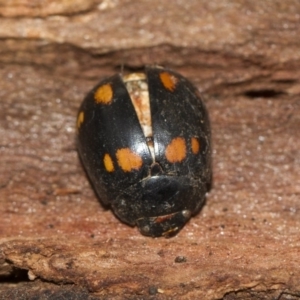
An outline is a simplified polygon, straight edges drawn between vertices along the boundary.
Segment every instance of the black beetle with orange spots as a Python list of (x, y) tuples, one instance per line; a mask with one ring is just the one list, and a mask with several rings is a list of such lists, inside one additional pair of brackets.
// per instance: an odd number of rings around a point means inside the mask
[(159, 67), (147, 67), (144, 73), (135, 73), (124, 76), (118, 74), (102, 81), (86, 96), (80, 108), (77, 119), (78, 148), (81, 159), (89, 177), (101, 201), (105, 204), (110, 205), (116, 215), (124, 222), (133, 226), (137, 225), (142, 234), (155, 237), (160, 236), (173, 236), (181, 229), (188, 220), (200, 210), (204, 203), (206, 194), (211, 178), (211, 155), (209, 122), (207, 112), (197, 91), (189, 81), (180, 75), (170, 70)]

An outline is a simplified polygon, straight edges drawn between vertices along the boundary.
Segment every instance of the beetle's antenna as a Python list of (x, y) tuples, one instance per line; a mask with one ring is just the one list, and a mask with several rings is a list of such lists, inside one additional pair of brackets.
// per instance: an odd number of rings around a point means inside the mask
[(122, 55), (120, 61), (120, 71), (122, 77), (124, 74), (125, 59), (125, 55), (124, 51), (122, 51)]
[(120, 66), (121, 71), (120, 69), (120, 72), (122, 76), (124, 72), (124, 64), (123, 59)]

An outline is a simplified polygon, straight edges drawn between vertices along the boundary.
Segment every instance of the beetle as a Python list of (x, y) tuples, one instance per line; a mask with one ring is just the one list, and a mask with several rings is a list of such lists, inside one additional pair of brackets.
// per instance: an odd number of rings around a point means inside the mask
[(77, 145), (80, 158), (96, 193), (104, 205), (109, 205), (120, 220), (132, 226), (136, 225), (142, 234), (153, 237), (164, 236), (169, 237), (175, 235), (191, 217), (199, 211), (205, 202), (205, 197), (211, 178), (211, 138), (208, 114), (196, 88), (185, 78), (172, 70), (156, 66), (148, 66), (143, 73), (134, 73), (124, 76), (117, 74), (100, 82), (88, 93), (80, 107), (77, 118)]

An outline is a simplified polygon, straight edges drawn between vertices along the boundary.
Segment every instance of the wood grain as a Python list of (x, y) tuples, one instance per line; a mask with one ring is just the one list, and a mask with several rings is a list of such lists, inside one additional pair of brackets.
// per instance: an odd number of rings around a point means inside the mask
[[(78, 1), (72, 6), (69, 1), (44, 1), (42, 10), (35, 2), (0, 1), (0, 135), (0, 279), (0, 299), (26, 299), (34, 297), (68, 297), (74, 299), (142, 299), (300, 299), (300, 238), (299, 198), (300, 192), (300, 48), (298, 40), (300, 33), (300, 2), (291, 0), (255, 2), (247, 1), (191, 1), (185, 2), (137, 1)], [(169, 239), (160, 238), (154, 239), (141, 236), (137, 229), (120, 223), (110, 211), (103, 208), (93, 192), (78, 159), (75, 142), (75, 125), (77, 110), (85, 94), (102, 78), (120, 71), (127, 72), (141, 69), (146, 64), (158, 64), (172, 68), (192, 80), (203, 95), (211, 118), (213, 143), (213, 186), (202, 211), (188, 223), (176, 237)]]

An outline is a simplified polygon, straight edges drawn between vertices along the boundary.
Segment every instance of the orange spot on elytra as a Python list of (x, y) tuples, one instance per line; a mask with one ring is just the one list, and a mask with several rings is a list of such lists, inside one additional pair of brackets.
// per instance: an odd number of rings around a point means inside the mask
[(176, 139), (175, 137), (167, 147), (165, 151), (165, 155), (167, 159), (170, 163), (181, 162), (186, 156), (186, 145), (185, 140), (181, 137), (177, 137)]
[(77, 128), (78, 130), (81, 126), (81, 125), (84, 121), (84, 112), (82, 111), (80, 111), (77, 118)]
[(119, 149), (116, 153), (117, 160), (119, 165), (124, 172), (129, 172), (135, 169), (139, 169), (142, 165), (143, 162), (141, 157), (135, 153), (133, 152), (128, 148), (121, 148), (123, 149)]
[(164, 87), (170, 91), (173, 92), (176, 86), (178, 80), (175, 76), (170, 74), (171, 73), (166, 72), (162, 72), (159, 74), (160, 78), (160, 79)]
[(199, 153), (200, 148), (200, 144), (198, 138), (192, 137), (191, 140), (191, 145), (192, 153), (196, 155), (197, 154)]
[(108, 83), (101, 86), (97, 89), (94, 95), (94, 98), (97, 103), (101, 104), (105, 104), (107, 105), (111, 103), (112, 101), (113, 95), (113, 91), (111, 86), (112, 85)]
[(114, 170), (114, 167), (112, 159), (110, 155), (106, 153), (104, 156), (104, 159), (103, 160), (106, 171), (111, 172), (115, 171)]

